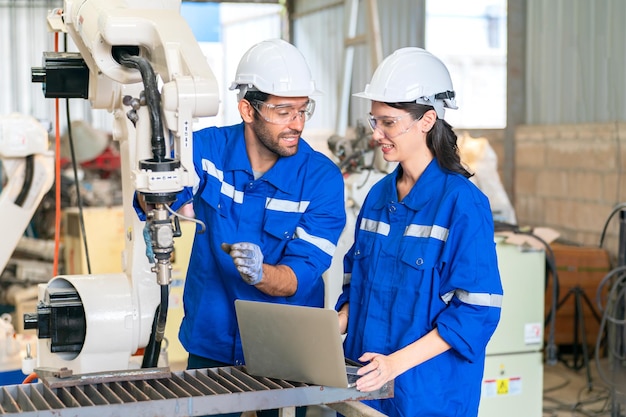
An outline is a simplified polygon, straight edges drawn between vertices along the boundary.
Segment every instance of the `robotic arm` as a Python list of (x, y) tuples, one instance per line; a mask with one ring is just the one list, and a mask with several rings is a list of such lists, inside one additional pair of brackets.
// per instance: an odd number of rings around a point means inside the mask
[(32, 117), (15, 113), (0, 117), (0, 162), (7, 180), (2, 186), (0, 194), (0, 209), (5, 219), (9, 219), (3, 226), (3, 237), (4, 243), (0, 251), (0, 272), (5, 268), (13, 252), (32, 218), (35, 211), (54, 181), (54, 160), (52, 151), (48, 151), (48, 135), (46, 129), (36, 120)]
[[(106, 109), (113, 114), (113, 139), (119, 141), (122, 164), (124, 219), (126, 234), (122, 274), (59, 276), (40, 288), (38, 314), (26, 318), (25, 326), (38, 328), (38, 367), (69, 368), (75, 373), (128, 369), (130, 356), (140, 348), (146, 348), (143, 367), (155, 366), (164, 329), (171, 270), (170, 257), (173, 247), (173, 238), (180, 234), (176, 221), (172, 222), (169, 207), (183, 187), (193, 185), (194, 171), (192, 157), (192, 122), (195, 117), (216, 115), (219, 105), (217, 82), (189, 27), (179, 14), (180, 0), (65, 0), (63, 16), (65, 28), (79, 50), (79, 55), (45, 53), (43, 68), (33, 68), (33, 80), (44, 82), (46, 97), (75, 97), (88, 98), (93, 108)], [(147, 214), (146, 224), (138, 218), (132, 206), (136, 191), (155, 208)], [(155, 263), (152, 267), (147, 259), (143, 230), (146, 225), (151, 236)], [(75, 83), (82, 78), (89, 83)]]

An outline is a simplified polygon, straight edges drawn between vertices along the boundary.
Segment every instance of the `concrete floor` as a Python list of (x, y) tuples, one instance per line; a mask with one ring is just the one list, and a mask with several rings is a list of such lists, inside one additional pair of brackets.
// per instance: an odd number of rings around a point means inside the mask
[[(599, 365), (592, 359), (588, 369), (580, 360), (576, 366), (569, 361), (568, 365), (561, 362), (554, 366), (544, 365), (544, 374), (543, 417), (601, 416), (612, 417), (622, 417), (626, 415), (626, 368), (622, 367), (618, 372), (611, 372), (607, 359), (601, 359)], [(606, 378), (617, 378), (618, 384), (621, 390), (616, 395), (612, 395), (608, 385), (604, 382)], [(618, 398), (616, 405), (612, 399)]]

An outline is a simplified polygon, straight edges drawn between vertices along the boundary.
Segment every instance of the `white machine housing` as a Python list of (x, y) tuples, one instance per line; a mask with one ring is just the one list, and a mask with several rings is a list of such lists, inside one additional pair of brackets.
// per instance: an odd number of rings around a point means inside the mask
[[(41, 285), (39, 300), (45, 303), (51, 290), (70, 288), (76, 291), (84, 309), (86, 328), (84, 343), (79, 353), (52, 352), (49, 338), (39, 339), (37, 366), (49, 368), (67, 368), (77, 374), (132, 368), (131, 356), (149, 342), (155, 312), (160, 301), (160, 289), (146, 254), (146, 247), (142, 234), (145, 223), (139, 219), (133, 207), (135, 191), (145, 193), (176, 192), (193, 183), (194, 170), (192, 160), (192, 124), (195, 117), (215, 116), (219, 103), (217, 82), (191, 30), (179, 13), (180, 0), (66, 0), (64, 4), (65, 28), (76, 45), (89, 69), (89, 101), (94, 109), (106, 109), (114, 115), (112, 138), (120, 143), (125, 237), (125, 249), (121, 260), (124, 273), (95, 275), (66, 275), (54, 277), (47, 285)], [(144, 106), (137, 111), (139, 118), (134, 125), (126, 115), (129, 108), (123, 101), (125, 96), (139, 98), (144, 88), (139, 70), (124, 67), (115, 61), (111, 51), (117, 46), (138, 46), (141, 55), (149, 60), (161, 85), (161, 110), (168, 155), (180, 160), (180, 167), (168, 172), (153, 172), (139, 168), (139, 161), (151, 158), (151, 127), (148, 109)]]
[[(54, 181), (54, 153), (49, 150), (48, 133), (42, 124), (31, 116), (15, 113), (0, 117), (0, 159), (7, 181), (1, 188), (0, 199), (0, 211), (5, 219), (10, 219), (3, 224), (3, 244), (0, 250), (0, 273), (4, 269), (25, 231), (41, 201), (50, 188)], [(31, 185), (21, 204), (16, 204), (16, 200), (20, 194), (27, 177), (27, 163), (26, 157), (32, 155), (32, 174), (30, 179)]]

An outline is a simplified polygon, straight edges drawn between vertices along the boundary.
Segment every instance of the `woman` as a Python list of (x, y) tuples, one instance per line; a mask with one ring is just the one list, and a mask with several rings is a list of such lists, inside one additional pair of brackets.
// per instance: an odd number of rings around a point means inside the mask
[(340, 329), (347, 332), (345, 343), (346, 356), (364, 363), (356, 388), (361, 391), (374, 391), (394, 379), (394, 398), (370, 401), (369, 405), (390, 416), (477, 416), (486, 346), (499, 321), (502, 291), (496, 256), (492, 215), (487, 197), (467, 179), (472, 175), (461, 164), (454, 131), (444, 119), (444, 107), (456, 109), (455, 96), (447, 67), (437, 58), (421, 48), (401, 48), (385, 59), (376, 70), (364, 92), (354, 95), (372, 100), (368, 122), (387, 162), (398, 162), (397, 168), (371, 189), (358, 216), (354, 243), (344, 260), (345, 277), (343, 291), (337, 303)]

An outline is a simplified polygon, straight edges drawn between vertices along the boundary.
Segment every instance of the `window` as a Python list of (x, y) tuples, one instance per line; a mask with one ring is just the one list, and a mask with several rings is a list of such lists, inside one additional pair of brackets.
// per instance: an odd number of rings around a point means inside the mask
[(427, 0), (426, 5), (426, 19), (425, 42), (426, 49), (442, 59), (450, 71), (459, 109), (446, 111), (446, 119), (454, 128), (504, 128), (506, 124), (506, 80), (507, 76), (506, 59), (507, 34), (506, 25), (507, 15), (506, 0), (476, 0), (469, 2), (465, 0)]

